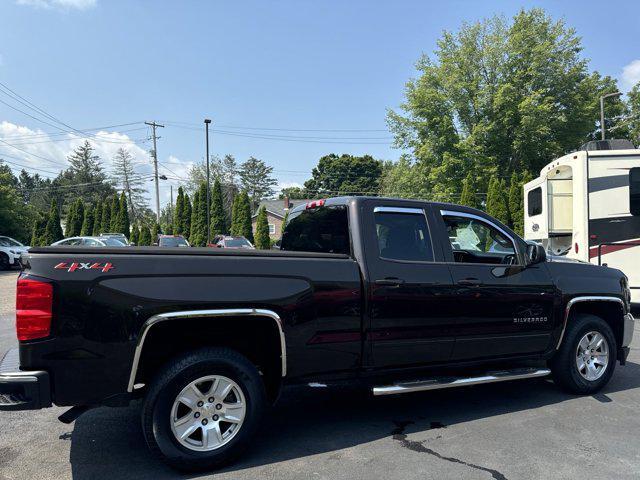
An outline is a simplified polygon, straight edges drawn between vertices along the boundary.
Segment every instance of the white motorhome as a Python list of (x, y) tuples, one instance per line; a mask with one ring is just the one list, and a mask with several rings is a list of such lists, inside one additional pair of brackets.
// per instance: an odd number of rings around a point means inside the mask
[(538, 178), (524, 185), (525, 239), (541, 242), (549, 253), (592, 263), (606, 265), (622, 270), (629, 279), (634, 306), (640, 306), (640, 149), (636, 149), (630, 142), (621, 140), (590, 141), (579, 150), (554, 160), (542, 169)]

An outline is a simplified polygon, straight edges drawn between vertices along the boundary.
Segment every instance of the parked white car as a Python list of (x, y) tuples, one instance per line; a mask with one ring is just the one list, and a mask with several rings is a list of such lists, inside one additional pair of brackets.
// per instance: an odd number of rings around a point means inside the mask
[(19, 261), (21, 254), (27, 252), (30, 247), (22, 244), (13, 238), (5, 236), (0, 236), (0, 270), (4, 270), (16, 265), (19, 265)]
[(76, 237), (71, 237), (52, 243), (51, 246), (71, 246), (94, 247), (123, 247), (128, 246), (116, 238), (108, 237), (81, 236)]

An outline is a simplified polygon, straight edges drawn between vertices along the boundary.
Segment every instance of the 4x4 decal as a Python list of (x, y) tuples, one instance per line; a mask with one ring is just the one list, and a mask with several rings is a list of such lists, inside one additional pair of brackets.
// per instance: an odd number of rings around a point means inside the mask
[(105, 273), (115, 268), (110, 262), (102, 263), (80, 262), (62, 262), (57, 264), (54, 268), (59, 269), (67, 270), (69, 272), (73, 272), (77, 270), (100, 270)]

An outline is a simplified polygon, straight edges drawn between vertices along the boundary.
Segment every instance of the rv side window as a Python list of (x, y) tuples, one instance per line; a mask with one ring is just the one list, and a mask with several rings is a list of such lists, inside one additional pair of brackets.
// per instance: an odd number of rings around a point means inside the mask
[(542, 213), (542, 191), (541, 187), (538, 187), (528, 192), (528, 215), (533, 216), (538, 215)]
[(630, 206), (630, 213), (635, 216), (640, 216), (640, 167), (635, 167), (630, 169), (629, 178)]

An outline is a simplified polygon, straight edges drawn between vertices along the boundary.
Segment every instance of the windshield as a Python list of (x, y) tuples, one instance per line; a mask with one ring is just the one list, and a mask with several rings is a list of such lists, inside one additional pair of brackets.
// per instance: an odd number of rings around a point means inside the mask
[(99, 240), (102, 242), (107, 246), (121, 247), (126, 246), (123, 242), (115, 238), (104, 237)]
[(182, 237), (161, 237), (159, 240), (159, 246), (164, 247), (188, 247), (189, 245), (187, 241)]
[(0, 246), (9, 247), (18, 247), (23, 246), (22, 244), (9, 237), (0, 237)]
[(243, 238), (227, 238), (224, 242), (226, 247), (235, 248), (250, 248), (252, 247), (249, 241)]

